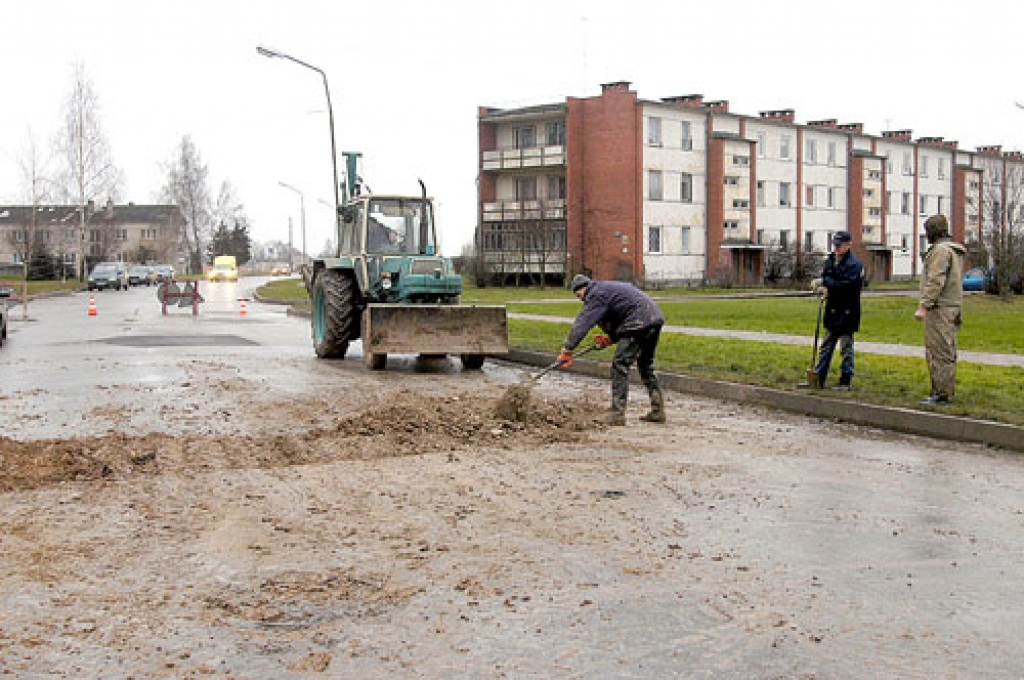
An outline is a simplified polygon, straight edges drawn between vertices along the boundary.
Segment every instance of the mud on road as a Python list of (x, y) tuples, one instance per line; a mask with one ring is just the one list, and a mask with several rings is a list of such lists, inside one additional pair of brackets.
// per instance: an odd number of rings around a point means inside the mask
[[(1014, 677), (1024, 674), (1020, 644), (1024, 477), (1011, 456), (680, 395), (668, 397), (669, 425), (638, 423), (647, 403), (634, 395), (627, 428), (605, 428), (606, 382), (552, 375), (532, 393), (528, 418), (508, 418), (501, 399), (525, 372), (511, 367), (489, 367), (483, 374), (422, 374), (402, 368), (373, 376), (346, 362), (316, 389), (232, 389), (234, 403), (223, 403), (223, 378), (186, 378), (196, 411), (168, 408), (140, 414), (108, 404), (93, 408), (83, 436), (0, 438), (0, 673), (20, 677), (574, 677), (855, 678)], [(8, 396), (2, 406), (30, 413), (28, 392)], [(106, 388), (121, 398), (152, 387), (125, 383)]]

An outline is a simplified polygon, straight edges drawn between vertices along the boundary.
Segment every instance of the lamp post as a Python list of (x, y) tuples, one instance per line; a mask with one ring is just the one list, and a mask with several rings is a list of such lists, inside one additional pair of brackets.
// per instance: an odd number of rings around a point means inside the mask
[(282, 181), (278, 181), (280, 186), (295, 192), (300, 196), (300, 225), (302, 241), (302, 254), (303, 264), (305, 264), (305, 260), (307, 256), (306, 231), (306, 225), (304, 203), (304, 195), (302, 191)]
[(289, 55), (263, 46), (257, 46), (257, 51), (260, 55), (270, 58), (279, 58), (288, 60), (319, 73), (323, 79), (328, 109), (330, 133), (332, 163), (334, 182), (333, 190), (335, 201), (335, 219), (337, 220), (337, 210), (339, 203), (339, 185), (333, 111), (331, 101), (327, 77), (322, 69)]

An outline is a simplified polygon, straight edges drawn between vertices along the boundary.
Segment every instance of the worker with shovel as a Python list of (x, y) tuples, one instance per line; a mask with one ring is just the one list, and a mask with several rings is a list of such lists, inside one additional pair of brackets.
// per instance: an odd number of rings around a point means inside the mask
[(864, 271), (863, 265), (851, 250), (852, 238), (848, 231), (839, 231), (832, 238), (833, 251), (828, 257), (823, 268), (822, 277), (814, 281), (812, 285), (816, 293), (825, 299), (824, 327), (826, 331), (815, 368), (818, 384), (813, 387), (824, 388), (835, 348), (838, 343), (842, 359), (840, 381), (833, 389), (843, 391), (851, 390), (854, 373), (854, 335), (859, 329), (861, 313), (861, 293), (863, 285)]
[(576, 318), (558, 358), (560, 368), (568, 368), (573, 362), (573, 351), (596, 324), (607, 334), (595, 336), (595, 343), (600, 349), (618, 343), (611, 367), (611, 400), (610, 425), (624, 426), (629, 384), (629, 374), (632, 364), (636, 363), (641, 379), (649, 393), (651, 410), (640, 419), (649, 422), (664, 423), (666, 419), (663, 396), (654, 369), (654, 362), (664, 318), (656, 303), (642, 291), (630, 283), (611, 281), (593, 281), (584, 274), (574, 276), (571, 286), (576, 297), (583, 301), (583, 307)]

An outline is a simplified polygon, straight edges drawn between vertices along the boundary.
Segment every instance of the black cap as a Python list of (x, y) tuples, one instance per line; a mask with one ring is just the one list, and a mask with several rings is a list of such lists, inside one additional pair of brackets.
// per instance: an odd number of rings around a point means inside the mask
[(581, 288), (588, 286), (592, 280), (584, 274), (577, 274), (572, 280), (571, 284), (572, 290), (574, 293)]
[(840, 244), (848, 243), (852, 241), (852, 235), (847, 231), (840, 231), (833, 235), (832, 242), (833, 245), (842, 245)]

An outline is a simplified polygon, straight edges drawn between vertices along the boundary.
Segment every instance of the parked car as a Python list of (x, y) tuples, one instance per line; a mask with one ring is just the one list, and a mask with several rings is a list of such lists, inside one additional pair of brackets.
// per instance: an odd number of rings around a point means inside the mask
[(174, 278), (175, 272), (173, 266), (169, 265), (154, 265), (153, 269), (155, 276), (155, 280), (157, 283)]
[(142, 285), (151, 286), (155, 281), (155, 275), (152, 267), (141, 265), (134, 265), (128, 268), (128, 279), (129, 285), (134, 286)]
[(8, 331), (8, 315), (7, 298), (14, 293), (13, 289), (9, 287), (0, 286), (0, 348), (6, 340)]
[(980, 291), (984, 292), (987, 288), (989, 283), (989, 270), (985, 267), (974, 267), (964, 274), (962, 286), (964, 291)]
[(289, 276), (291, 273), (289, 265), (277, 265), (272, 268), (270, 272), (272, 276)]
[(128, 290), (129, 286), (127, 268), (125, 264), (121, 262), (100, 262), (94, 266), (88, 280), (88, 288), (90, 291), (103, 289)]

